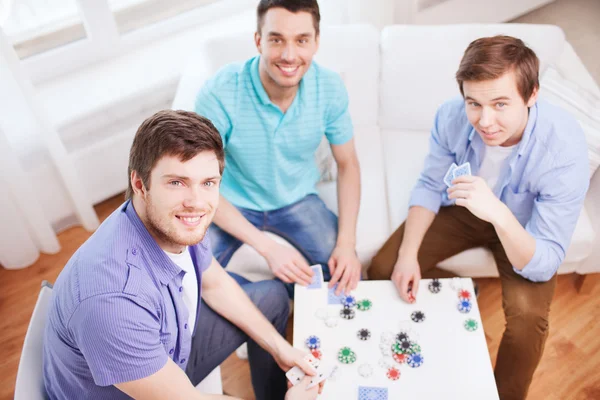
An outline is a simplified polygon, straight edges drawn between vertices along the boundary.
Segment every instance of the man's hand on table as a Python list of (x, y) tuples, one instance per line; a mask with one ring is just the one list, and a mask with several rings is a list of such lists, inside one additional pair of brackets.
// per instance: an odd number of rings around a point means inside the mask
[(334, 250), (328, 262), (329, 269), (332, 276), (328, 286), (331, 289), (335, 284), (339, 282), (335, 294), (340, 296), (342, 292), (347, 294), (356, 289), (361, 277), (361, 264), (356, 254), (354, 246), (348, 245), (337, 245)]
[(391, 278), (392, 281), (396, 287), (401, 298), (410, 304), (415, 302), (421, 278), (420, 266), (416, 257), (403, 256), (399, 256), (394, 268)]

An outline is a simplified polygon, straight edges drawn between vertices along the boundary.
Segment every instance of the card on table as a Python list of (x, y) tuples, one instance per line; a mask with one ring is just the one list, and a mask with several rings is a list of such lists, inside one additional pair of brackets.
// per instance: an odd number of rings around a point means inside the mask
[(452, 185), (452, 180), (454, 175), (453, 175), (456, 168), (458, 167), (456, 163), (452, 163), (452, 165), (450, 166), (443, 179), (444, 183), (449, 187), (453, 186)]
[(313, 270), (314, 275), (313, 275), (311, 284), (306, 287), (309, 289), (317, 289), (322, 287), (324, 283), (322, 268), (320, 264), (316, 264), (309, 267)]
[(388, 400), (388, 389), (380, 387), (371, 387), (359, 386), (359, 391), (358, 400)]
[(343, 290), (338, 297), (338, 295), (334, 294), (338, 286), (337, 282), (333, 287), (328, 289), (328, 304), (333, 305), (342, 304), (342, 297), (344, 294)]
[(471, 169), (470, 164), (471, 163), (467, 162), (459, 166), (454, 170), (452, 180), (453, 180), (459, 177), (467, 175), (471, 175)]

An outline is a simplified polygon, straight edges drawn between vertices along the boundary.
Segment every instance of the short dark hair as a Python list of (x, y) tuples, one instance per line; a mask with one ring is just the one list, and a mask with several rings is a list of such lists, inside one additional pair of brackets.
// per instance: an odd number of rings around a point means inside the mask
[(131, 171), (136, 171), (140, 177), (145, 187), (149, 189), (151, 171), (162, 157), (166, 155), (180, 157), (182, 162), (188, 161), (200, 153), (206, 151), (214, 151), (219, 163), (219, 170), (222, 175), (224, 167), (224, 152), (222, 139), (217, 129), (209, 120), (193, 112), (178, 110), (162, 110), (149, 117), (141, 124), (136, 133), (130, 150), (128, 172), (128, 188), (126, 194), (126, 199), (130, 199), (134, 193), (131, 183)]
[(265, 15), (269, 9), (280, 7), (285, 9), (293, 13), (302, 12), (300, 11), (309, 12), (312, 16), (317, 37), (320, 31), (320, 12), (317, 0), (260, 0), (257, 9), (257, 31), (260, 35)]
[(509, 36), (498, 35), (491, 37), (480, 38), (470, 43), (464, 54), (456, 75), (456, 79), (463, 97), (463, 81), (480, 81), (496, 79), (511, 70), (515, 70), (518, 91), (525, 102), (529, 100), (535, 89), (539, 88), (539, 60), (534, 51), (525, 45), (521, 39)]

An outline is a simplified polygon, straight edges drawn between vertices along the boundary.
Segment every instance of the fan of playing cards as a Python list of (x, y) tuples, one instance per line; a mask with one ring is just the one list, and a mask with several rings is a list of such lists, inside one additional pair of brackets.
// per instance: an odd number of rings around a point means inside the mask
[(470, 164), (471, 163), (467, 162), (459, 166), (458, 167), (456, 163), (452, 163), (444, 177), (443, 181), (448, 187), (452, 187), (452, 181), (460, 176), (471, 175), (471, 169)]

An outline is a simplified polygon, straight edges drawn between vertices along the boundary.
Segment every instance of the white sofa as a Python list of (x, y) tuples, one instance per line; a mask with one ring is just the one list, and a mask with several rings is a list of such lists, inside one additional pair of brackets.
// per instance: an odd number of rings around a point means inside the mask
[[(542, 96), (570, 108), (585, 126), (592, 157), (591, 169), (597, 167), (600, 150), (600, 90), (583, 65), (558, 27), (541, 25), (492, 24), (432, 26), (400, 25), (387, 27), (380, 31), (366, 25), (350, 25), (323, 28), (316, 61), (340, 73), (348, 89), (362, 179), (362, 190), (357, 232), (357, 252), (364, 267), (391, 233), (400, 225), (407, 215), (409, 196), (421, 170), (428, 147), (429, 130), (437, 107), (447, 99), (459, 94), (454, 75), (465, 48), (473, 40), (479, 37), (504, 34), (520, 37), (536, 51), (542, 66)], [(243, 35), (224, 37), (207, 42), (191, 60), (181, 79), (172, 108), (193, 110), (195, 96), (205, 80), (227, 63), (246, 60), (256, 54), (252, 32)], [(565, 260), (558, 272), (587, 274), (600, 271), (600, 242), (600, 173), (596, 172), (592, 180), (591, 188)], [(462, 275), (475, 277), (498, 276), (495, 264), (490, 252), (481, 247), (464, 252), (442, 262), (440, 266)], [(235, 253), (228, 267), (253, 281), (273, 277), (265, 262), (250, 246), (245, 245)], [(318, 183), (319, 193), (329, 207), (337, 213), (335, 181)], [(573, 94), (571, 101), (562, 94), (570, 90)], [(580, 105), (579, 96), (588, 102)]]

